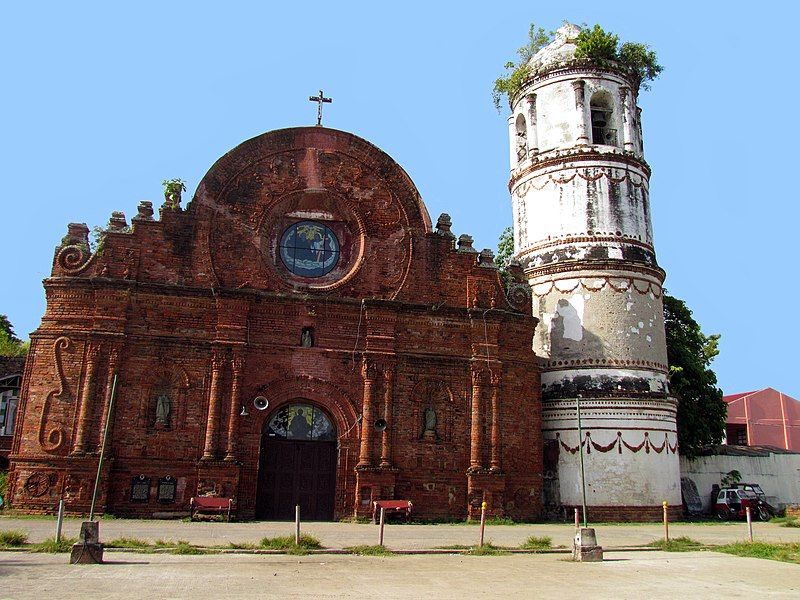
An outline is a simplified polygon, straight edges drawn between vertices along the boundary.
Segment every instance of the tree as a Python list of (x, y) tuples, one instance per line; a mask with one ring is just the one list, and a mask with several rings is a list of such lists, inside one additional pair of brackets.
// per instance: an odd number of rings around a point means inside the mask
[(507, 268), (514, 253), (514, 246), (513, 229), (509, 226), (502, 231), (499, 237), (495, 262), (499, 268), (500, 274), (506, 289), (509, 287), (512, 277)]
[(714, 357), (719, 354), (718, 343), (720, 334), (704, 335), (684, 301), (665, 294), (664, 299), (665, 328), (668, 360), (670, 367), (670, 391), (679, 401), (677, 419), (679, 444), (683, 455), (693, 459), (702, 446), (720, 443), (724, 434), (727, 408), (722, 398), (722, 392), (717, 386), (717, 378), (710, 365)]
[(0, 356), (8, 357), (23, 356), (27, 353), (29, 346), (28, 342), (23, 343), (15, 334), (12, 326), (6, 315), (0, 314)]

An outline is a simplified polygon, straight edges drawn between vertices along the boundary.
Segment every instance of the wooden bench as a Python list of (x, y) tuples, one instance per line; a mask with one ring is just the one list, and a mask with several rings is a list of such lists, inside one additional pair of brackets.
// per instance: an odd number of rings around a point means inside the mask
[(406, 521), (409, 521), (411, 516), (413, 506), (411, 500), (379, 500), (377, 501), (373, 501), (373, 511), (372, 522), (377, 524), (379, 517), (381, 508), (383, 508), (386, 516), (390, 513), (404, 514)]
[(233, 500), (229, 498), (202, 496), (190, 498), (190, 520), (194, 521), (196, 514), (217, 514), (226, 515), (227, 522), (230, 522)]

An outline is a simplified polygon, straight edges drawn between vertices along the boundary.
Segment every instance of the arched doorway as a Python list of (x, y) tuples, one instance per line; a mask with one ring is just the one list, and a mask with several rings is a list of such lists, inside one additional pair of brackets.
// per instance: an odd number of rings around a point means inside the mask
[(261, 519), (290, 520), (294, 518), (296, 505), (300, 505), (301, 515), (304, 520), (333, 520), (336, 481), (336, 432), (333, 421), (319, 408), (300, 400), (281, 407), (265, 422), (261, 442), (256, 516)]

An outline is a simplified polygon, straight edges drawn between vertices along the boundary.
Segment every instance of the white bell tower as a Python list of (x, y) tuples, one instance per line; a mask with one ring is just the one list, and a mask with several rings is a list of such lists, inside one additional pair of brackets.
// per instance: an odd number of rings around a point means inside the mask
[[(621, 65), (574, 58), (578, 27), (567, 23), (558, 30), (555, 40), (530, 59), (531, 74), (519, 93), (512, 97), (509, 131), (515, 251), (532, 287), (534, 313), (540, 320), (533, 346), (542, 366), (543, 429), (547, 447), (545, 503), (569, 507), (581, 505), (580, 445), (584, 452), (586, 496), (590, 519), (660, 518), (663, 500), (679, 511), (681, 500), (676, 424), (676, 400), (669, 396), (662, 296), (665, 273), (656, 263), (650, 212), (649, 183), (650, 169), (644, 161), (637, 80)], [(576, 407), (581, 406), (582, 436), (578, 433)]]

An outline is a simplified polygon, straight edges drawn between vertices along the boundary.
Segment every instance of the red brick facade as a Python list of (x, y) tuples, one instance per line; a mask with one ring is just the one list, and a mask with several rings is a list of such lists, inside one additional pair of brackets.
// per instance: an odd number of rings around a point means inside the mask
[[(204, 492), (235, 498), (239, 518), (259, 516), (259, 495), (265, 493), (263, 440), (270, 417), (287, 404), (300, 402), (322, 411), (335, 427), (335, 490), (331, 488), (332, 518), (371, 514), (371, 499), (411, 499), (417, 517), (450, 518), (474, 516), (485, 499), (492, 514), (529, 519), (540, 515), (542, 476), (540, 381), (530, 344), (535, 327), (527, 284), (513, 283), (507, 298), (490, 253), (477, 253), (464, 235), (456, 244), (445, 215), (434, 229), (417, 191), (405, 172), (385, 153), (354, 135), (319, 127), (275, 131), (247, 141), (220, 159), (205, 176), (188, 206), (182, 210), (178, 198), (167, 199), (155, 221), (149, 203), (142, 203), (130, 229), (121, 213), (114, 213), (100, 250), (89, 254), (87, 226), (73, 223), (55, 254), (52, 275), (45, 282), (48, 309), (33, 336), (23, 384), (9, 481), (12, 506), (32, 511), (51, 511), (63, 495), (71, 512), (88, 510), (115, 373), (118, 381), (97, 510), (142, 516), (187, 510), (190, 497)], [(294, 274), (278, 248), (293, 223), (323, 223), (339, 243), (329, 272), (316, 278)], [(159, 481), (175, 483), (175, 501), (159, 502)], [(253, 405), (257, 396), (268, 400), (265, 411)], [(141, 480), (137, 501), (132, 496), (133, 479)]]

